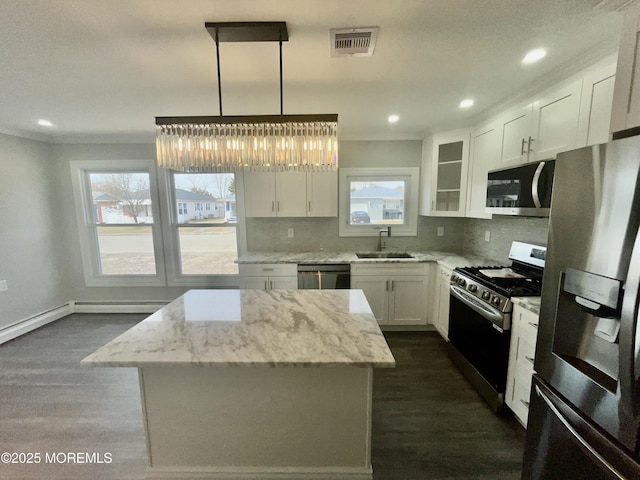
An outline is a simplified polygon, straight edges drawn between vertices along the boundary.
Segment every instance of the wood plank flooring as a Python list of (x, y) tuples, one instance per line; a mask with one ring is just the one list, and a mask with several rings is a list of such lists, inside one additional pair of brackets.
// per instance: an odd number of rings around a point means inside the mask
[[(145, 315), (113, 315), (75, 314), (0, 346), (0, 452), (40, 452), (41, 463), (24, 465), (0, 463), (0, 479), (30, 480), (53, 479), (115, 479), (144, 480), (146, 457), (136, 370), (127, 368), (80, 368), (80, 360), (142, 319)], [(375, 480), (418, 479), (498, 480), (519, 479), (525, 431), (509, 416), (495, 416), (447, 358), (444, 341), (434, 332), (393, 332), (386, 335), (397, 362), (397, 368), (375, 370), (374, 377), (372, 459)], [(112, 463), (92, 464), (70, 463), (54, 464), (45, 462), (44, 454), (83, 452), (112, 456)]]

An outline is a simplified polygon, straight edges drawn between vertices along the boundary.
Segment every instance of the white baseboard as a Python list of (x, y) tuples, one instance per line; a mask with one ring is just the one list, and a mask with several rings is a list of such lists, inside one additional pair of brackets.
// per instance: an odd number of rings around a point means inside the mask
[(283, 467), (279, 468), (275, 467), (230, 467), (226, 468), (216, 467), (147, 467), (145, 480), (373, 480), (372, 468), (344, 468)]
[(36, 329), (42, 326), (74, 313), (74, 306), (73, 302), (68, 302), (68, 303), (25, 319), (16, 324), (10, 326), (4, 329), (0, 330), (0, 344), (4, 343)]
[(136, 303), (105, 303), (79, 302), (75, 302), (74, 312), (77, 313), (153, 313), (165, 306), (169, 302), (144, 303), (146, 302)]

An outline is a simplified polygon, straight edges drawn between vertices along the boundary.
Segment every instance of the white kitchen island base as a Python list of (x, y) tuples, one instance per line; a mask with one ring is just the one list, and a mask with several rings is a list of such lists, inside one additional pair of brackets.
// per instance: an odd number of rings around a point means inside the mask
[(262, 367), (244, 368), (151, 368), (139, 368), (148, 455), (147, 479), (182, 480), (209, 479), (372, 479), (370, 442), (372, 375), (372, 368), (339, 367), (329, 368), (266, 368)]

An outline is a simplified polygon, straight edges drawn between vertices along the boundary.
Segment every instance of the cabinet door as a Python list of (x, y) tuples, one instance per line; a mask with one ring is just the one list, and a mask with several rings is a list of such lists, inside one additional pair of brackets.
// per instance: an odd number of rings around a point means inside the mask
[(285, 276), (281, 277), (269, 277), (269, 289), (298, 289), (298, 281), (297, 276)]
[(265, 276), (266, 277), (240, 277), (240, 289), (268, 290), (269, 286), (269, 278)]
[(307, 173), (307, 215), (315, 217), (336, 217), (338, 214), (338, 176), (337, 172), (327, 171), (329, 172), (311, 172)]
[(434, 146), (432, 172), (432, 206), (430, 214), (434, 216), (444, 216), (449, 217), (464, 216), (466, 205), (466, 194), (469, 144), (469, 131), (465, 131), (434, 137)]
[(640, 34), (640, 6), (634, 6), (625, 10), (619, 48), (613, 102), (613, 107), (610, 131), (614, 132), (640, 126)]
[(450, 273), (443, 273), (441, 270), (438, 282), (438, 309), (437, 322), (435, 326), (438, 331), (445, 340), (448, 340), (449, 315), (450, 297), (450, 285), (449, 283)]
[(533, 105), (529, 104), (525, 106), (518, 107), (505, 113), (501, 118), (500, 147), (500, 164), (498, 168), (512, 166), (526, 161), (528, 157), (529, 142), (529, 138), (532, 134)]
[(488, 171), (498, 168), (498, 150), (499, 130), (497, 122), (478, 129), (471, 134), (470, 157), (468, 179), (468, 187), (466, 217), (476, 218), (489, 219), (493, 216), (486, 212), (487, 177)]
[(427, 278), (423, 276), (393, 276), (389, 278), (390, 282), (389, 309), (389, 324), (400, 325), (426, 325), (427, 321), (426, 315), (427, 309), (426, 300), (428, 292), (427, 287)]
[(276, 216), (276, 192), (275, 173), (271, 172), (244, 172), (244, 178), (246, 213), (246, 217), (272, 217)]
[(385, 276), (351, 276), (351, 289), (362, 289), (375, 317), (379, 324), (384, 325), (388, 323), (388, 308), (389, 286), (389, 278)]
[(276, 172), (275, 177), (276, 201), (276, 216), (283, 217), (303, 217), (307, 215), (307, 193), (306, 172), (292, 171)]
[(582, 79), (579, 80), (557, 90), (548, 93), (534, 103), (534, 116), (535, 128), (528, 146), (530, 154), (527, 161), (542, 160), (555, 158), (557, 154), (577, 147), (577, 142), (580, 107), (580, 102), (582, 91)]
[(607, 142), (609, 138), (615, 80), (615, 61), (608, 65), (595, 69), (587, 74), (584, 80), (580, 112), (580, 123), (578, 135), (578, 146), (588, 146)]

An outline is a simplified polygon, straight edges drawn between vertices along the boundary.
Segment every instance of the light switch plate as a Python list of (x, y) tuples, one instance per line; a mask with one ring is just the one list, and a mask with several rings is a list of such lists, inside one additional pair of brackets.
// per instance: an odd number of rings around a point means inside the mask
[(487, 231), (486, 229), (484, 238), (486, 242), (490, 242), (491, 237), (491, 233), (488, 229)]
[(438, 228), (437, 226), (437, 236), (440, 237), (444, 236), (444, 228), (443, 226), (439, 226)]
[(288, 238), (294, 238), (294, 229), (292, 228), (288, 228), (287, 235), (288, 233)]
[(7, 280), (0, 280), (0, 292), (3, 292), (8, 290)]

